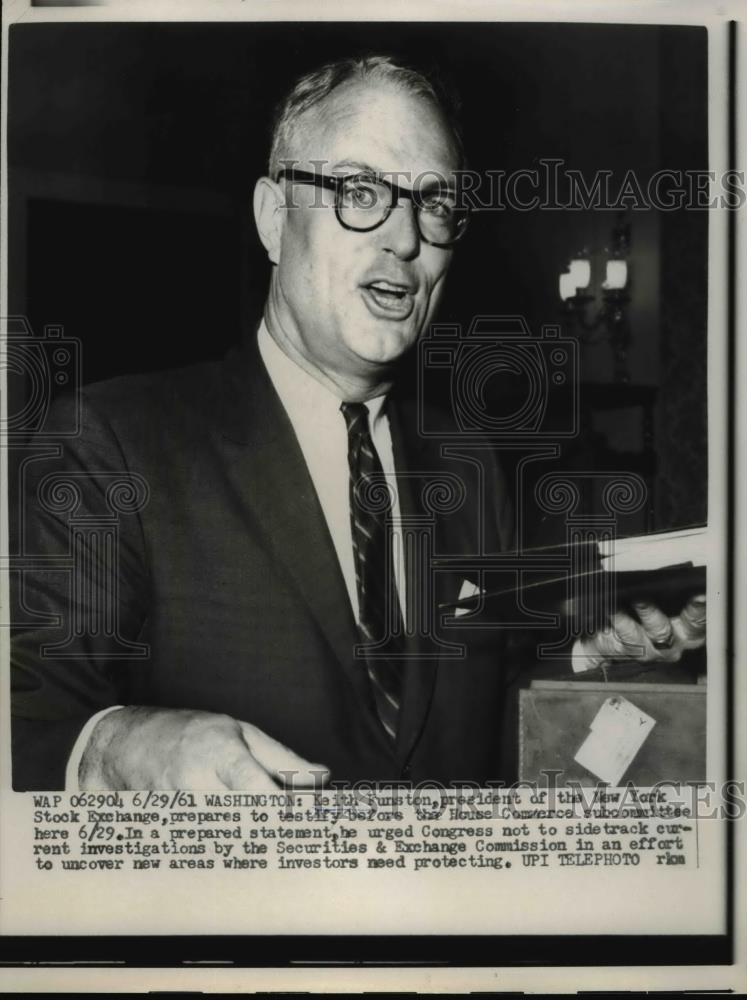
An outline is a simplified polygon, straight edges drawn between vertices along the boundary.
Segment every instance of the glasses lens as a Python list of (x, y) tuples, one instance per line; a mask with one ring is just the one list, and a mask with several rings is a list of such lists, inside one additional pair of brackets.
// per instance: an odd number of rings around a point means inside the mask
[(338, 209), (342, 222), (348, 227), (362, 231), (374, 228), (384, 220), (392, 204), (392, 193), (389, 187), (373, 178), (362, 174), (352, 177), (346, 178), (340, 188)]
[(447, 190), (434, 190), (418, 195), (417, 199), (419, 227), (422, 235), (428, 242), (438, 244), (447, 244), (455, 242), (462, 234), (466, 227), (468, 216), (466, 211), (457, 207), (457, 201), (454, 193)]

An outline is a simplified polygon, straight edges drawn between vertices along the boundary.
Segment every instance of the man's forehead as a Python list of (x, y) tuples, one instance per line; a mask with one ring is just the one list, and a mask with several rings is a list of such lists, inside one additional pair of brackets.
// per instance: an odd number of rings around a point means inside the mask
[(363, 165), (382, 172), (397, 171), (417, 176), (426, 171), (437, 171), (447, 176), (459, 166), (458, 154), (454, 138), (439, 108), (427, 97), (411, 93), (385, 82), (367, 82), (343, 84), (316, 105), (301, 123), (299, 138), (304, 149), (295, 154), (307, 161), (322, 161), (326, 170), (347, 167), (358, 168)]

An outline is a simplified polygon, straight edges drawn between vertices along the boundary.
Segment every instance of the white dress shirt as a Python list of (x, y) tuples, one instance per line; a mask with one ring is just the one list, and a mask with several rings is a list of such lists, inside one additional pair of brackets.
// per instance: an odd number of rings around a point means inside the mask
[[(289, 358), (272, 338), (263, 320), (260, 326), (258, 339), (260, 355), (294, 429), (331, 536), (356, 620), (359, 616), (350, 510), (349, 489), (348, 439), (345, 419), (340, 409), (342, 399)], [(384, 405), (386, 397), (382, 395), (367, 401), (371, 436), (385, 475), (393, 493), (393, 515), (394, 570), (403, 618), (406, 622), (403, 549), (400, 540), (400, 509), (396, 486), (394, 460), (390, 428)]]

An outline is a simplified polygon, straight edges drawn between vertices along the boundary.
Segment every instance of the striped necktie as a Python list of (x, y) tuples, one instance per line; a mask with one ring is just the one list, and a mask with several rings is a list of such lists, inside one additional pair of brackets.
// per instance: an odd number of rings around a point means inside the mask
[(340, 408), (347, 424), (351, 522), (359, 611), (359, 627), (363, 644), (382, 643), (382, 648), (366, 655), (366, 665), (380, 721), (391, 738), (396, 738), (403, 684), (403, 663), (401, 657), (403, 638), (403, 624), (399, 599), (394, 577), (391, 535), (387, 528), (387, 517), (390, 512), (390, 502), (381, 500), (386, 490), (383, 471), (370, 434), (368, 409), (363, 403), (342, 403)]

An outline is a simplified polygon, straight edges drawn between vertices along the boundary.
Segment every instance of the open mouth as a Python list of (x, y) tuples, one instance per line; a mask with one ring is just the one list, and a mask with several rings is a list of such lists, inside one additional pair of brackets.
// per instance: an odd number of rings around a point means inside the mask
[(363, 296), (367, 306), (376, 315), (401, 319), (409, 316), (414, 306), (414, 295), (407, 286), (383, 280), (376, 280), (363, 287)]

